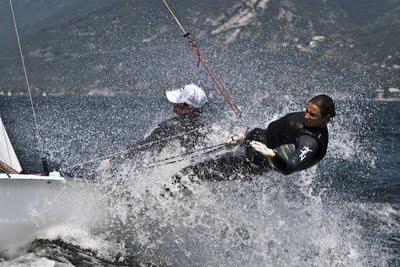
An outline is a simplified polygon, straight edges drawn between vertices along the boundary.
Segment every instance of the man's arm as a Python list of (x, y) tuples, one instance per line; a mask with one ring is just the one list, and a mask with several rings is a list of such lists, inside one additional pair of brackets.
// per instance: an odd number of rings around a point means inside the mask
[(318, 144), (317, 140), (313, 137), (308, 135), (302, 135), (296, 139), (296, 144), (297, 150), (287, 159), (282, 158), (277, 155), (271, 159), (273, 162), (283, 174), (287, 175), (292, 173), (298, 171), (305, 169), (309, 165), (316, 153), (318, 148)]

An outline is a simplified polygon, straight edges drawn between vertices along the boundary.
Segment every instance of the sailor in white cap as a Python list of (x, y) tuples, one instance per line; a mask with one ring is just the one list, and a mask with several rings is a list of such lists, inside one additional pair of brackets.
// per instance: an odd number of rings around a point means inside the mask
[[(139, 146), (144, 148), (147, 151), (152, 151), (157, 154), (162, 150), (173, 145), (179, 143), (180, 151), (174, 151), (175, 154), (194, 150), (197, 147), (203, 147), (208, 131), (208, 125), (202, 117), (201, 114), (201, 110), (208, 101), (206, 94), (201, 88), (194, 84), (188, 84), (176, 90), (166, 91), (166, 96), (169, 102), (173, 103), (173, 111), (177, 115), (162, 122), (148, 135), (143, 140), (128, 147), (130, 151), (127, 156), (130, 158), (135, 156), (138, 151), (134, 148)], [(152, 144), (148, 146), (145, 144)]]

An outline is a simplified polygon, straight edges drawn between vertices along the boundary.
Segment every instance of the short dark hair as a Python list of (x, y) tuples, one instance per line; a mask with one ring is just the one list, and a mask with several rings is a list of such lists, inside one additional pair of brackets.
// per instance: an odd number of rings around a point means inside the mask
[(335, 109), (335, 105), (331, 97), (328, 96), (324, 94), (320, 94), (312, 98), (309, 102), (310, 103), (312, 103), (316, 105), (320, 108), (320, 112), (322, 116), (325, 116), (330, 115), (330, 117), (335, 117), (336, 115)]

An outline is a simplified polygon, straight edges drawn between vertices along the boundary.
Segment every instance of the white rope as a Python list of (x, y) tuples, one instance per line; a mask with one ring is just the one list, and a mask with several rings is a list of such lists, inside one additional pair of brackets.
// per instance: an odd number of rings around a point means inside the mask
[(19, 48), (20, 55), (23, 67), (26, 85), (29, 94), (31, 106), (33, 114), (36, 132), (36, 136), (38, 141), (38, 146), (40, 151), (43, 152), (42, 145), (41, 147), (42, 142), (41, 138), (40, 138), (38, 125), (37, 121), (36, 114), (33, 103), (32, 95), (30, 89), (29, 81), (28, 79), (27, 72), (21, 46), (19, 35), (16, 21), (14, 11), (12, 0), (10, 0), (10, 6), (12, 14), (14, 25), (15, 30)]
[(114, 153), (106, 155), (102, 157), (97, 158), (87, 161), (79, 163), (66, 167), (62, 168), (62, 170), (66, 170), (70, 169), (90, 163), (97, 162), (115, 157), (116, 156), (132, 151), (154, 144), (161, 143), (159, 142), (165, 141), (193, 132), (203, 129), (207, 128), (206, 127), (202, 127), (187, 131), (182, 133), (162, 139), (150, 142), (143, 144), (127, 149)]

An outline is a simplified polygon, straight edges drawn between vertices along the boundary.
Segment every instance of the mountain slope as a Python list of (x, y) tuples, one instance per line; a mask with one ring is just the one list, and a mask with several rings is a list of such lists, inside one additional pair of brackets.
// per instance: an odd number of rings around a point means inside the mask
[[(373, 62), (378, 61), (389, 52), (395, 56), (398, 51), (398, 35), (396, 31), (397, 1), (383, 0), (377, 12), (356, 17), (356, 7), (364, 6), (365, 10), (378, 6), (370, 0), (356, 0), (352, 5), (346, 1), (300, 0), (271, 0), (211, 1), (170, 1), (183, 25), (190, 31), (217, 72), (234, 88), (259, 87), (260, 79), (279, 86), (284, 85), (294, 91), (312, 87), (309, 82), (293, 73), (302, 73), (302, 77), (317, 76), (317, 88), (325, 84), (328, 76), (336, 81), (331, 84), (339, 90), (357, 82), (359, 75), (366, 76)], [(71, 19), (52, 24), (55, 19), (51, 16), (40, 24), (52, 26), (41, 28), (40, 32), (25, 36), (23, 43), (31, 83), (37, 92), (43, 91), (56, 94), (74, 93), (95, 94), (123, 94), (154, 95), (167, 88), (178, 86), (196, 77), (198, 83), (208, 85), (207, 76), (195, 67), (196, 60), (160, 1), (137, 0), (133, 1), (113, 0)], [(19, 88), (23, 81), (19, 61), (2, 63), (0, 73), (3, 88)], [(352, 76), (345, 81), (341, 78), (343, 69), (348, 69)], [(17, 56), (15, 46), (7, 54)], [(390, 40), (379, 47), (378, 40)], [(361, 80), (362, 85), (372, 82)], [(372, 21), (365, 26), (368, 17)], [(276, 79), (283, 72), (285, 76)]]

